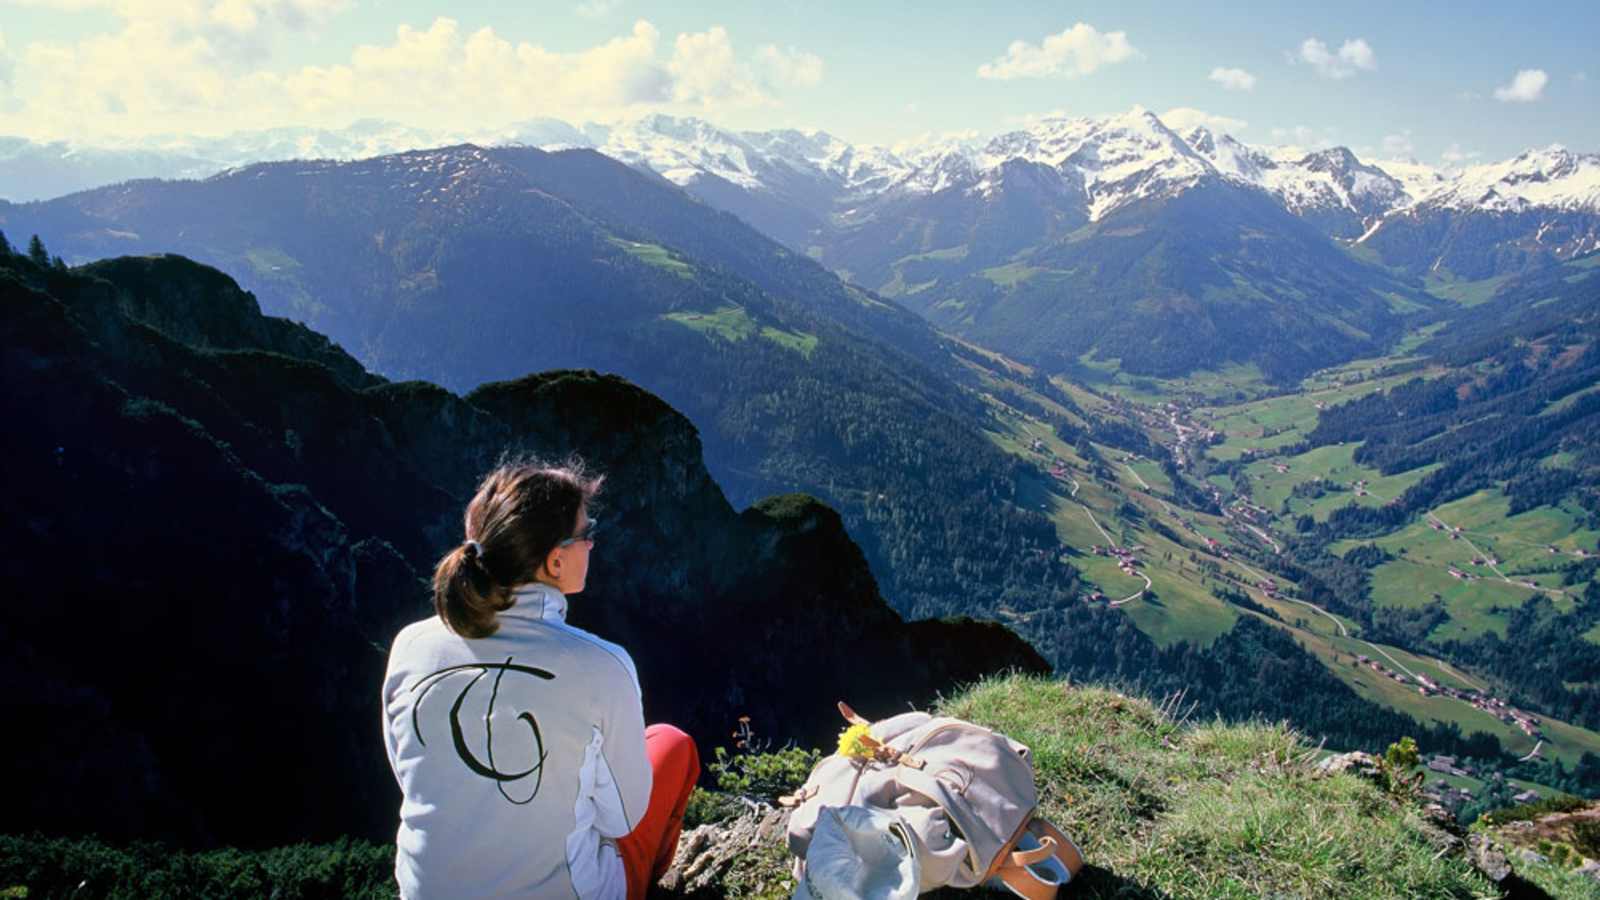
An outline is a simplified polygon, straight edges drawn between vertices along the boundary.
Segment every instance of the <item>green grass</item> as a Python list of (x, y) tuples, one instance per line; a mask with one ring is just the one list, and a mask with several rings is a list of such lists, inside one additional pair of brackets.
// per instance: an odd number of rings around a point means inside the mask
[[(1436, 772), (1419, 765), (1415, 771), (1425, 774), (1425, 782), (1431, 784), (1436, 782), (1446, 784), (1456, 788), (1470, 790), (1476, 795), (1481, 796), (1488, 783), (1478, 778), (1460, 776)], [(1552, 788), (1540, 784), (1519, 779), (1507, 778), (1506, 783), (1513, 786), (1517, 792), (1535, 790), (1544, 797), (1550, 797), (1559, 793)]]
[(1286, 895), (1374, 897), (1471, 896), (1486, 893), (1488, 887), (1459, 860), (1439, 859), (1417, 829), (1416, 813), (1352, 776), (1312, 777), (1309, 760), (1316, 755), (1298, 735), (1278, 725), (1179, 725), (1148, 703), (1097, 688), (1070, 688), (1058, 682), (1016, 677), (990, 681), (940, 704), (940, 712), (980, 722), (1028, 744), (1033, 751), (1043, 813), (1075, 839), (1096, 869), (1072, 889), (1074, 897), (1161, 896), (1176, 898)]
[(1496, 292), (1512, 275), (1502, 275), (1486, 279), (1471, 281), (1463, 281), (1448, 273), (1442, 274), (1430, 273), (1425, 280), (1424, 289), (1432, 295), (1466, 307), (1478, 305), (1492, 298)]
[(660, 268), (687, 279), (694, 279), (693, 268), (663, 247), (657, 244), (631, 241), (613, 237), (610, 241), (644, 263)]
[(896, 265), (908, 262), (927, 260), (944, 261), (958, 261), (963, 259), (968, 255), (969, 249), (966, 245), (958, 245), (953, 247), (942, 248), (902, 257), (896, 261)]
[(1548, 415), (1564, 411), (1584, 397), (1600, 391), (1600, 383), (1569, 394), (1562, 398), (1549, 404), (1540, 411), (1539, 415)]
[(1155, 598), (1136, 601), (1122, 608), (1141, 630), (1162, 646), (1169, 646), (1182, 640), (1204, 647), (1233, 627), (1239, 615), (1233, 608), (1193, 582), (1153, 566), (1150, 572)]
[(712, 312), (677, 312), (665, 314), (661, 318), (684, 326), (708, 336), (730, 342), (739, 342), (757, 336), (809, 358), (817, 346), (818, 338), (813, 334), (788, 331), (765, 325), (758, 325), (743, 308), (736, 305), (726, 305)]
[(815, 335), (807, 333), (786, 331), (764, 325), (760, 330), (761, 337), (787, 349), (797, 352), (809, 359), (817, 345), (818, 339)]
[[(1561, 588), (1559, 575), (1550, 573), (1522, 574), (1530, 570), (1556, 567), (1571, 562), (1574, 549), (1592, 546), (1600, 534), (1582, 527), (1582, 511), (1573, 508), (1544, 506), (1508, 517), (1509, 500), (1498, 490), (1489, 488), (1444, 505), (1433, 512), (1446, 523), (1463, 528), (1463, 537), (1453, 540), (1448, 533), (1434, 529), (1421, 520), (1371, 542), (1398, 557), (1373, 569), (1372, 596), (1379, 605), (1419, 607), (1439, 596), (1451, 618), (1431, 635), (1437, 639), (1469, 638), (1489, 631), (1504, 635), (1507, 611), (1519, 607), (1535, 594), (1534, 590), (1501, 581), (1487, 566), (1472, 565), (1473, 547), (1499, 560), (1499, 568), (1516, 581), (1531, 580), (1542, 587)], [(1576, 592), (1569, 588), (1561, 595), (1549, 595), (1558, 611), (1571, 609)], [(1330, 551), (1340, 555), (1363, 541), (1347, 540), (1330, 545)], [(1470, 582), (1448, 574), (1449, 567), (1480, 576)]]
[(1406, 334), (1394, 349), (1395, 354), (1404, 355), (1412, 352), (1434, 336), (1448, 324), (1447, 322), (1437, 322), (1412, 331)]
[(998, 286), (1008, 289), (1048, 271), (1056, 271), (1038, 267), (1031, 266), (1018, 262), (980, 270), (980, 275)]
[(278, 248), (252, 248), (245, 251), (245, 258), (258, 275), (281, 275), (298, 271), (302, 268), (298, 261)]
[[(1573, 550), (1594, 547), (1600, 533), (1583, 527), (1584, 512), (1574, 506), (1542, 506), (1509, 517), (1509, 499), (1499, 490), (1491, 487), (1435, 508), (1432, 512), (1445, 523), (1462, 528), (1464, 539), (1451, 540), (1447, 533), (1430, 528), (1424, 519), (1374, 541), (1397, 555), (1402, 546), (1410, 558), (1469, 569), (1472, 552), (1466, 542), (1499, 559), (1499, 567), (1508, 574), (1560, 565), (1573, 560)], [(1542, 585), (1555, 586), (1557, 579), (1547, 575), (1532, 575), (1533, 580)], [(1332, 545), (1333, 552), (1341, 554), (1356, 542), (1344, 541)], [(1559, 551), (1554, 555), (1548, 551), (1552, 545)]]
[[(1041, 813), (1075, 840), (1089, 864), (1063, 896), (1090, 898), (1399, 897), (1493, 897), (1496, 891), (1458, 854), (1441, 853), (1430, 843), (1416, 807), (1351, 774), (1320, 776), (1313, 772), (1318, 750), (1281, 725), (1176, 722), (1152, 704), (1109, 690), (1034, 678), (1010, 677), (987, 680), (939, 702), (934, 711), (991, 727), (1031, 747)], [(785, 898), (793, 889), (781, 833), (744, 852), (714, 887), (711, 896)], [(1010, 895), (979, 890), (928, 894), (936, 900)]]
[(1226, 404), (1256, 397), (1272, 388), (1256, 364), (1229, 364), (1215, 370), (1199, 370), (1183, 377), (1163, 378), (1130, 375), (1122, 371), (1118, 360), (1099, 360), (1086, 353), (1076, 361), (1083, 371), (1094, 376), (1097, 388), (1135, 402), (1158, 406), (1175, 397), (1196, 397), (1203, 403)]
[[(1319, 521), (1325, 520), (1334, 509), (1351, 504), (1376, 507), (1403, 494), (1405, 490), (1436, 469), (1436, 464), (1385, 477), (1377, 470), (1354, 463), (1355, 444), (1323, 446), (1292, 457), (1269, 457), (1252, 463), (1245, 468), (1251, 480), (1254, 502), (1276, 512), (1280, 511), (1284, 502), (1289, 500), (1289, 514), (1296, 516), (1309, 513)], [(1325, 496), (1315, 498), (1290, 496), (1296, 486), (1314, 482), (1320, 478), (1324, 483)], [(1366, 494), (1359, 497), (1351, 486), (1357, 480), (1368, 481)], [(1288, 465), (1288, 472), (1279, 472), (1273, 464)]]
[(1391, 311), (1402, 315), (1415, 312), (1423, 311), (1429, 308), (1423, 304), (1394, 292), (1390, 291), (1380, 292), (1386, 300)]
[[(328, 311), (328, 307), (305, 289), (301, 281), (302, 266), (297, 260), (277, 248), (258, 247), (246, 250), (243, 259), (258, 277), (276, 282), (289, 294), (290, 310), (295, 317), (304, 321), (313, 322)], [(403, 287), (428, 287), (437, 281), (429, 270), (403, 282)]]
[[(1275, 450), (1286, 445), (1300, 442), (1315, 427), (1319, 413), (1318, 404), (1328, 407), (1390, 387), (1417, 375), (1372, 377), (1364, 370), (1346, 370), (1335, 373), (1322, 373), (1315, 389), (1201, 410), (1197, 416), (1225, 434), (1225, 441), (1207, 449), (1207, 455), (1221, 461), (1234, 460), (1250, 449)], [(1352, 383), (1341, 383), (1338, 378), (1350, 378)]]
[[(1137, 599), (1118, 608), (1161, 647), (1185, 640), (1206, 646), (1246, 612), (1216, 598), (1217, 577), (1185, 563), (1191, 552), (1200, 551), (1203, 535), (1234, 545), (1221, 520), (1192, 510), (1175, 509), (1170, 514), (1138, 485), (1118, 450), (1096, 447), (1110, 464), (1112, 480), (1097, 482), (1073, 448), (1060, 442), (1045, 424), (995, 402), (999, 428), (990, 435), (998, 447), (1030, 463), (1038, 474), (1019, 490), (1018, 503), (1050, 515), (1062, 544), (1081, 553), (1072, 560), (1086, 582), (1115, 600), (1137, 592), (1144, 583), (1121, 572), (1110, 559), (1088, 555), (1087, 547), (1107, 542), (1083, 511), (1087, 506), (1117, 543), (1146, 545), (1139, 555), (1152, 582), (1154, 597)], [(1534, 743), (1517, 729), (1449, 697), (1419, 695), (1415, 685), (1401, 684), (1349, 664), (1357, 654), (1376, 655), (1360, 638), (1355, 622), (1344, 621), (1352, 636), (1343, 637), (1328, 616), (1287, 599), (1268, 600), (1251, 587), (1251, 598), (1276, 612), (1303, 647), (1363, 698), (1426, 722), (1456, 723), (1464, 732), (1485, 731), (1495, 735), (1507, 749), (1525, 754)], [(1419, 545), (1400, 560), (1378, 569), (1373, 590), (1378, 603), (1421, 606), (1438, 591), (1459, 617), (1442, 627), (1440, 634), (1503, 633), (1506, 610), (1525, 602), (1532, 592), (1503, 584), (1466, 583), (1450, 578), (1442, 564), (1429, 569), (1421, 564), (1429, 553), (1471, 553), (1423, 524), (1376, 541), (1396, 552), (1408, 540)], [(1352, 502), (1377, 504), (1400, 494), (1431, 468), (1387, 476), (1353, 462), (1354, 445), (1318, 448), (1287, 460), (1291, 471), (1280, 476), (1265, 459), (1248, 466), (1258, 502), (1275, 509), (1295, 484), (1318, 476), (1346, 482), (1365, 477), (1372, 495), (1359, 499), (1350, 490), (1315, 500), (1291, 499), (1291, 508), (1308, 510), (1322, 519), (1334, 508)], [(1510, 523), (1523, 556), (1507, 558), (1549, 559), (1539, 539), (1575, 528), (1574, 514), (1545, 509), (1522, 514)], [(1440, 514), (1471, 527), (1504, 526), (1506, 499), (1495, 492), (1445, 505)], [(1584, 751), (1600, 751), (1600, 735), (1553, 722), (1544, 729), (1551, 738), (1541, 752), (1573, 765)], [(1436, 660), (1385, 647), (1407, 669), (1459, 687), (1484, 688), (1482, 681)], [(1307, 410), (1290, 396), (1244, 404), (1259, 421), (1295, 423)], [(1080, 489), (1075, 500), (1067, 498), (1071, 486), (1057, 482), (1045, 472), (1051, 455), (1065, 460)], [(1125, 502), (1138, 506), (1146, 523), (1157, 519), (1181, 538), (1176, 543), (1121, 513)], [(1159, 494), (1170, 486), (1158, 467), (1142, 459), (1131, 465)], [(1086, 408), (1108, 413), (1103, 402), (1074, 384), (1061, 384)], [(1256, 580), (1240, 564), (1208, 558), (1249, 586)], [(1023, 391), (997, 370), (984, 370), (987, 383)], [(1374, 389), (1372, 380), (1330, 389), (1340, 393)], [(1341, 554), (1362, 540), (1338, 543), (1332, 548)], [(1279, 583), (1292, 593), (1296, 586), (1278, 576)], [(1041, 441), (1044, 455), (1031, 449), (1034, 439)], [(1556, 607), (1570, 608), (1571, 600), (1561, 599)], [(1331, 377), (1367, 370), (1357, 367)]]
[(331, 844), (290, 846), (261, 850), (225, 849), (195, 852), (144, 842), (128, 846), (111, 845), (94, 838), (75, 839), (0, 835), (0, 896), (35, 897), (298, 897), (395, 898), (399, 892), (394, 880), (395, 847), (342, 839)]
[(728, 304), (712, 312), (677, 312), (665, 314), (662, 318), (680, 324), (709, 336), (713, 336), (729, 342), (737, 342), (747, 339), (757, 332), (757, 326), (742, 307)]

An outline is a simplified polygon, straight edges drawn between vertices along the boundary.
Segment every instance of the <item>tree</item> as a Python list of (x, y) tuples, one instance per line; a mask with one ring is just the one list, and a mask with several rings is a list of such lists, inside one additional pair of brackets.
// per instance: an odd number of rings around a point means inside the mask
[(0, 257), (10, 257), (14, 252), (2, 229), (0, 231)]
[(34, 234), (30, 240), (28, 248), (28, 255), (31, 261), (42, 268), (50, 266), (50, 257), (42, 241), (38, 235)]

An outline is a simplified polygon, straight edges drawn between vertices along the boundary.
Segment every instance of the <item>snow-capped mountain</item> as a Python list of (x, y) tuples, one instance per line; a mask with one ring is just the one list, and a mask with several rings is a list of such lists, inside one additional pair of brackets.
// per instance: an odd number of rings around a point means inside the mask
[(1470, 279), (1485, 278), (1600, 250), (1600, 154), (1576, 154), (1558, 145), (1541, 150), (1532, 150), (1506, 161), (1472, 166), (1442, 178), (1410, 204), (1393, 210), (1357, 240), (1376, 252), (1384, 263), (1421, 273), (1444, 274)]
[(1225, 178), (1269, 192), (1294, 214), (1313, 221), (1326, 232), (1337, 237), (1355, 238), (1388, 212), (1413, 202), (1403, 183), (1376, 166), (1365, 164), (1346, 148), (1338, 147), (1312, 152), (1290, 147), (1250, 148), (1227, 135), (1216, 136), (1203, 127), (1195, 127), (1184, 139)]
[(975, 161), (981, 175), (975, 189), (982, 194), (993, 190), (992, 176), (1013, 160), (1031, 162), (1053, 169), (1082, 186), (1088, 219), (1093, 222), (1128, 204), (1153, 197), (1180, 193), (1216, 171), (1150, 112), (1137, 108), (1127, 114), (1105, 118), (1050, 118), (1028, 129), (1001, 135), (986, 145)]
[[(931, 138), (887, 148), (856, 145), (819, 130), (732, 131), (699, 119), (657, 115), (604, 125), (539, 119), (473, 132), (443, 132), (366, 119), (342, 129), (277, 128), (213, 138), (159, 138), (111, 147), (87, 147), (0, 137), (0, 197), (22, 202), (136, 177), (198, 178), (257, 161), (284, 159), (361, 159), (408, 150), (465, 143), (530, 146), (550, 151), (586, 148), (657, 174), (711, 205), (735, 214), (792, 247), (813, 252), (876, 223), (885, 239), (905, 229), (889, 219), (910, 216), (924, 222), (922, 245), (899, 248), (914, 256), (963, 243), (950, 235), (950, 222), (978, 223), (999, 215), (1024, 217), (1009, 230), (1046, 229), (1100, 221), (1147, 202), (1163, 202), (1216, 180), (1266, 193), (1284, 209), (1335, 238), (1362, 242), (1380, 250), (1392, 265), (1397, 233), (1423, 227), (1425, 249), (1407, 254), (1403, 266), (1438, 265), (1439, 217), (1492, 216), (1496, 243), (1514, 241), (1560, 258), (1600, 247), (1591, 219), (1600, 216), (1600, 154), (1578, 154), (1558, 146), (1525, 153), (1513, 159), (1447, 171), (1408, 161), (1363, 161), (1345, 147), (1313, 151), (1251, 145), (1198, 126), (1179, 136), (1155, 115), (1138, 107), (1117, 116), (1044, 119), (987, 139), (973, 133)], [(1526, 254), (1503, 259), (1494, 266), (1527, 264)]]
[(1495, 212), (1521, 212), (1534, 208), (1574, 211), (1600, 211), (1600, 154), (1575, 154), (1558, 144), (1542, 150), (1529, 150), (1510, 160), (1466, 167), (1454, 178), (1444, 182), (1431, 194), (1417, 198), (1419, 203), (1441, 208)]

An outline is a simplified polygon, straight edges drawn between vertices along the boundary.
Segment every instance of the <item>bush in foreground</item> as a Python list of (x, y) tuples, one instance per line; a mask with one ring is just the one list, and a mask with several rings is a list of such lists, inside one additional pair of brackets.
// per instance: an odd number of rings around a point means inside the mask
[(259, 851), (228, 849), (199, 852), (179, 851), (151, 842), (116, 848), (93, 838), (52, 838), (36, 836), (0, 836), (0, 896), (29, 898), (172, 898), (205, 897), (274, 898), (278, 900), (318, 900), (322, 898), (391, 899), (398, 895), (393, 879), (395, 847), (345, 840), (323, 845), (298, 845)]

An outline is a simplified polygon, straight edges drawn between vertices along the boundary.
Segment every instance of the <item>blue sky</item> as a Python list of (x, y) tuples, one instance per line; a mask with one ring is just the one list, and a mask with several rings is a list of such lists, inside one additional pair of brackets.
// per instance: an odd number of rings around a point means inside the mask
[(220, 133), (288, 125), (339, 127), (364, 116), (470, 132), (537, 117), (603, 121), (653, 111), (697, 115), (727, 127), (818, 127), (857, 143), (890, 143), (963, 130), (992, 135), (1044, 114), (1099, 115), (1144, 106), (1176, 125), (1208, 121), (1251, 143), (1344, 144), (1368, 156), (1463, 162), (1501, 158), (1555, 142), (1589, 153), (1600, 150), (1600, 3), (1553, 3), (1531, 11), (1500, 3), (1180, 4), (1038, 3), (974, 12), (971, 4), (749, 3), (654, 4), (624, 0), (531, 0), (510, 11), (502, 4), (400, 0), (0, 0), (0, 134), (100, 143), (155, 134)]

